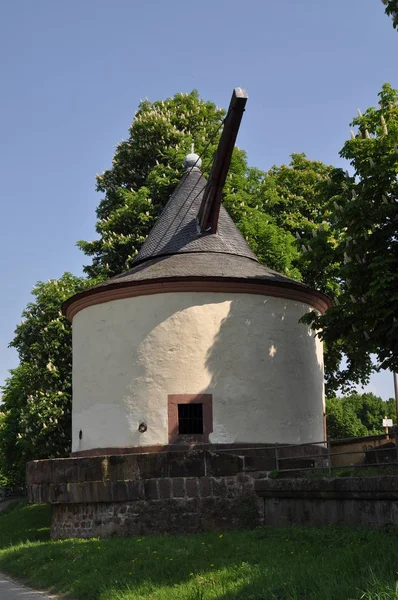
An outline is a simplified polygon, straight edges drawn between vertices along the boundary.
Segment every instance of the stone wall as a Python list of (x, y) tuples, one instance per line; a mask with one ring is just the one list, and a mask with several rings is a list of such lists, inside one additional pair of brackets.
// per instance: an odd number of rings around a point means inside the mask
[[(365, 463), (365, 457), (367, 452), (372, 449), (376, 449), (387, 443), (386, 434), (381, 435), (367, 436), (335, 441), (331, 441), (332, 454), (332, 463), (333, 467), (342, 467), (356, 465)], [(389, 436), (389, 442), (395, 442), (395, 436), (393, 432)], [(390, 460), (396, 460), (396, 454), (392, 453)], [(384, 462), (379, 453), (380, 458), (380, 462)], [(354, 452), (354, 454), (349, 453)]]
[[(113, 535), (140, 535), (152, 533), (178, 533), (233, 528), (250, 528), (262, 523), (264, 507), (263, 501), (255, 492), (255, 482), (265, 479), (276, 466), (275, 447), (231, 448), (226, 451), (205, 449), (96, 456), (83, 456), (64, 459), (52, 459), (29, 462), (27, 466), (27, 489), (29, 502), (53, 504), (52, 533), (53, 538), (78, 537), (101, 537)], [(310, 446), (297, 448), (280, 448), (279, 457), (285, 457), (288, 469), (291, 456), (292, 464), (306, 466), (315, 460), (307, 457), (309, 453), (314, 454), (314, 448)], [(325, 449), (318, 447), (319, 456), (322, 461)]]
[(76, 504), (53, 504), (51, 535), (55, 538), (80, 537), (104, 537), (114, 535), (144, 535), (154, 533), (190, 533), (220, 529), (253, 527), (261, 523), (262, 511), (262, 502), (254, 492), (254, 479), (244, 473), (233, 477), (205, 477), (149, 479), (141, 481), (137, 489), (137, 499), (121, 502), (80, 503)]
[(304, 480), (303, 479), (255, 481), (255, 492), (264, 499), (264, 525), (271, 526), (296, 525), (322, 526), (327, 525), (347, 525), (370, 526), (398, 525), (398, 477), (393, 476), (387, 477), (359, 477)]
[(250, 450), (241, 450), (244, 454), (240, 456), (233, 454), (203, 450), (140, 454), (81, 457), (35, 461), (27, 464), (27, 485), (29, 502), (53, 504), (52, 533), (53, 538), (122, 535), (136, 535), (165, 532), (190, 532), (216, 529), (253, 527), (262, 521), (262, 502), (254, 492), (254, 483), (257, 478), (266, 477), (268, 472), (275, 467), (274, 448), (261, 448), (258, 455), (250, 455)]

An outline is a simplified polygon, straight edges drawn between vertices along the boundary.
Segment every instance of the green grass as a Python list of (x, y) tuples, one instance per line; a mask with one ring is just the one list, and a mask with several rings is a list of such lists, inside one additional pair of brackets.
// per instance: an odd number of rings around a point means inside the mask
[(371, 530), (330, 527), (318, 529), (300, 528), (268, 529), (263, 527), (252, 531), (152, 537), (49, 541), (50, 510), (47, 506), (19, 504), (0, 516), (0, 569), (37, 587), (63, 593), (77, 600), (357, 600), (398, 600), (396, 585), (398, 578), (398, 529)]

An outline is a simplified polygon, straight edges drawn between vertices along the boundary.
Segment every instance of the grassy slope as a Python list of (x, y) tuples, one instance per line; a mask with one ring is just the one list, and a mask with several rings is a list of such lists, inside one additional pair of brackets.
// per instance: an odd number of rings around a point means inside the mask
[(398, 577), (398, 534), (396, 530), (375, 531), (341, 528), (308, 529), (304, 528), (271, 530), (263, 528), (254, 531), (215, 533), (181, 536), (157, 536), (142, 538), (94, 540), (68, 540), (53, 542), (49, 540), (49, 507), (20, 505), (0, 516), (0, 569), (28, 581), (35, 586), (68, 593), (77, 600), (292, 600), (383, 600), (398, 599), (395, 582)]

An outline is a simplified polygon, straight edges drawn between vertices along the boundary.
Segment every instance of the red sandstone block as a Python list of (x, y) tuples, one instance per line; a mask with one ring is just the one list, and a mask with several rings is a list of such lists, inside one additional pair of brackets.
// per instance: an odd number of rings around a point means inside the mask
[(187, 453), (186, 452), (182, 453), (176, 452), (172, 454), (170, 452), (168, 475), (173, 478), (190, 476), (197, 477), (205, 476), (206, 465), (205, 464), (205, 454), (202, 450), (197, 452)]
[(67, 484), (55, 484), (49, 486), (48, 495), (48, 502), (53, 503), (61, 503), (69, 501), (69, 495), (67, 489)]
[(78, 481), (78, 463), (77, 459), (73, 458), (65, 459), (54, 461), (53, 467), (55, 478), (56, 483), (73, 483)]
[(109, 502), (110, 500), (110, 485), (104, 482), (100, 481), (95, 481), (97, 482), (92, 482), (94, 485), (96, 501), (99, 502)]
[(158, 487), (157, 483), (158, 483), (156, 479), (149, 479), (144, 482), (145, 499), (158, 499)]
[(140, 482), (132, 481), (116, 481), (110, 483), (111, 492), (112, 496), (112, 501), (122, 502), (130, 500), (138, 500), (143, 494), (142, 486)]
[(78, 464), (78, 476), (77, 480), (80, 482), (99, 481), (103, 479), (106, 474), (104, 464), (104, 457), (89, 457), (85, 458), (78, 458), (74, 459)]
[(168, 453), (148, 453), (146, 454), (129, 455), (128, 459), (134, 458), (138, 471), (140, 479), (159, 478), (168, 476)]
[(224, 453), (220, 453), (206, 452), (207, 475), (212, 475), (218, 477), (235, 475), (244, 470), (244, 461), (243, 457)]
[(172, 488), (170, 479), (159, 479), (158, 482), (159, 498), (162, 499), (170, 499), (171, 497), (171, 488)]
[(42, 460), (38, 461), (32, 461), (27, 463), (26, 470), (26, 479), (28, 485), (33, 484), (51, 483), (53, 480), (53, 460)]
[(174, 478), (170, 481), (172, 481), (173, 489), (173, 497), (176, 498), (181, 498), (185, 496), (185, 482), (184, 478)]
[(213, 492), (212, 486), (212, 482), (211, 478), (199, 478), (199, 491), (200, 495), (202, 498), (211, 496)]
[(198, 497), (198, 482), (197, 478), (187, 478), (186, 481), (186, 492), (187, 496), (191, 498), (195, 498)]

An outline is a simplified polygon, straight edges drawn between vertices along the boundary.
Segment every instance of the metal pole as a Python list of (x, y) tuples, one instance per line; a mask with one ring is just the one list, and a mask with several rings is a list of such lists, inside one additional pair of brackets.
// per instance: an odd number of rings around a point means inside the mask
[(397, 463), (398, 461), (398, 384), (397, 373), (393, 371), (394, 389), (396, 408), (396, 421), (394, 429), (394, 438), (396, 450)]
[(398, 464), (398, 442), (397, 444), (398, 434), (397, 436), (398, 432), (397, 427), (395, 427), (394, 432), (394, 438), (396, 453), (396, 460)]
[(330, 438), (328, 438), (327, 441), (328, 458), (328, 462), (329, 476), (333, 475), (332, 474), (332, 464), (331, 459), (332, 461), (331, 452), (331, 445)]
[[(385, 428), (386, 435), (386, 439), (388, 442), (389, 438), (389, 429), (387, 425)], [(387, 415), (385, 415), (384, 419), (387, 420)]]
[(280, 470), (279, 469), (279, 464), (278, 447), (276, 443), (275, 448), (275, 463), (276, 471)]

